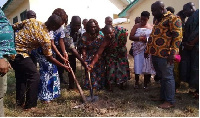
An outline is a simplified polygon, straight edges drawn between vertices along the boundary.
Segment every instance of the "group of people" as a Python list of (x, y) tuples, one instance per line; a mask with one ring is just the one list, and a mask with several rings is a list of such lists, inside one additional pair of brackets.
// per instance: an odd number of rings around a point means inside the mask
[[(131, 45), (131, 49), (129, 52), (134, 58), (135, 85), (135, 88), (138, 88), (139, 82), (139, 75), (144, 73), (144, 89), (146, 89), (147, 85), (150, 81), (150, 76), (155, 74), (154, 79), (155, 81), (159, 81), (161, 86), (160, 91), (160, 97), (153, 100), (163, 101), (163, 104), (159, 105), (160, 108), (170, 108), (175, 106), (175, 92), (180, 86), (180, 81), (188, 82), (190, 87), (197, 90), (194, 93), (195, 97), (198, 98), (199, 90), (199, 71), (199, 53), (199, 32), (199, 10), (196, 10), (194, 3), (191, 2), (187, 3), (183, 6), (183, 10), (179, 11), (175, 16), (174, 12), (175, 12), (174, 8), (170, 6), (166, 8), (163, 2), (157, 1), (151, 5), (152, 16), (154, 16), (153, 21), (153, 25), (149, 24), (148, 21), (150, 14), (148, 11), (143, 11), (140, 17), (135, 17), (135, 24), (132, 29), (130, 35), (129, 39), (134, 42)], [(189, 19), (185, 22), (186, 17)]]
[[(31, 10), (27, 11), (27, 19), (23, 21), (11, 25), (1, 10), (0, 13), (0, 25), (1, 29), (0, 42), (0, 76), (2, 77), (8, 72), (11, 67), (15, 70), (16, 84), (16, 104), (26, 110), (34, 109), (37, 105), (37, 100), (39, 99), (46, 103), (60, 96), (60, 82), (65, 84), (64, 75), (64, 71), (68, 71), (69, 83), (68, 89), (75, 89), (73, 75), (71, 71), (76, 72), (76, 57), (85, 69), (84, 88), (90, 88), (89, 80), (91, 79), (93, 89), (100, 90), (106, 88), (112, 92), (114, 83), (124, 90), (124, 85), (130, 78), (130, 70), (128, 61), (126, 44), (128, 35), (127, 29), (119, 26), (112, 26), (112, 17), (105, 17), (105, 27), (101, 29), (95, 19), (84, 19), (82, 22), (85, 28), (81, 28), (81, 18), (78, 16), (73, 16), (69, 25), (67, 25), (68, 21), (68, 16), (63, 9), (57, 7), (45, 23), (36, 20), (36, 13)], [(191, 87), (195, 87), (198, 93), (198, 72), (198, 57), (198, 34), (198, 17), (199, 12), (195, 8), (194, 4), (190, 2), (184, 5), (182, 10), (176, 15), (166, 10), (175, 10), (170, 7), (166, 9), (164, 3), (160, 1), (157, 1), (151, 5), (151, 11), (154, 17), (154, 22), (152, 26), (148, 21), (151, 14), (147, 11), (143, 11), (140, 17), (136, 17), (136, 22), (131, 31), (129, 39), (133, 41), (132, 46), (134, 60), (135, 84), (135, 88), (139, 88), (139, 78), (140, 74), (144, 74), (144, 89), (146, 89), (152, 74), (154, 75), (157, 82), (160, 78), (161, 89), (159, 99), (165, 102), (158, 107), (163, 108), (169, 108), (174, 107), (175, 99), (175, 81), (174, 76), (176, 76), (175, 70), (177, 70), (180, 74), (179, 78), (184, 81), (189, 82)], [(0, 85), (1, 99), (0, 104), (3, 105), (3, 98), (2, 85)], [(37, 70), (37, 63), (39, 63), (40, 71)], [(178, 69), (175, 68), (175, 61), (177, 62)], [(0, 78), (0, 84), (3, 83), (2, 78)], [(189, 17), (186, 23), (185, 17)], [(90, 76), (86, 73), (89, 72)]]
[[(73, 16), (69, 25), (67, 25), (68, 17), (65, 11), (60, 8), (56, 8), (45, 23), (36, 20), (36, 13), (31, 10), (27, 11), (27, 19), (16, 23), (11, 26), (2, 11), (2, 15), (7, 23), (6, 25), (10, 26), (10, 33), (4, 35), (10, 35), (10, 37), (5, 37), (4, 42), (8, 40), (12, 44), (4, 44), (7, 50), (1, 49), (7, 53), (1, 55), (9, 60), (4, 67), (0, 67), (7, 70), (1, 70), (2, 77), (10, 68), (9, 62), (15, 71), (16, 85), (16, 104), (26, 110), (33, 110), (37, 105), (37, 100), (39, 99), (46, 103), (60, 96), (60, 82), (66, 83), (63, 74), (65, 70), (68, 71), (69, 83), (69, 89), (75, 89), (74, 80), (70, 67), (75, 74), (76, 70), (76, 58), (80, 61), (85, 70), (91, 73), (92, 88), (97, 89), (103, 89), (107, 85), (112, 91), (111, 84), (116, 83), (122, 86), (130, 77), (129, 66), (127, 56), (126, 42), (128, 33), (126, 29), (122, 27), (112, 27), (112, 18), (110, 17), (105, 18), (105, 22), (110, 27), (107, 27), (100, 29), (98, 23), (95, 19), (83, 19), (84, 31), (81, 27), (81, 18), (78, 16)], [(100, 48), (105, 41), (107, 46), (111, 46), (115, 53), (114, 55), (111, 50), (104, 51), (103, 56), (94, 56), (98, 54)], [(89, 89), (89, 79), (86, 74), (85, 79), (84, 87)], [(39, 73), (37, 69), (37, 62), (39, 65)], [(103, 46), (102, 52), (105, 48)], [(104, 59), (105, 56), (107, 60)]]

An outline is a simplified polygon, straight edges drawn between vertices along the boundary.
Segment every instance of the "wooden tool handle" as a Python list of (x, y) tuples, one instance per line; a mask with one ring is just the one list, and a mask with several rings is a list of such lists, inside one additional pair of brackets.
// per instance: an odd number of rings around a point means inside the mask
[(68, 64), (68, 65), (70, 69), (72, 75), (77, 87), (82, 98), (84, 103), (86, 103), (86, 98), (83, 93), (82, 89), (77, 79), (76, 78), (76, 77), (69, 63)]

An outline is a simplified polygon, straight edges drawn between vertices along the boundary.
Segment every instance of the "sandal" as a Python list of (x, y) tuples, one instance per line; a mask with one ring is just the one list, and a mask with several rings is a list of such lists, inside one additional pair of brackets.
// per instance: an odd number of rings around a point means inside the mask
[(135, 86), (134, 89), (139, 89), (139, 82), (135, 82)]
[(47, 104), (51, 103), (51, 101), (44, 101), (41, 103)]
[(199, 94), (196, 90), (195, 92), (189, 91), (189, 95), (190, 93), (194, 98), (199, 99)]
[(158, 108), (167, 109), (176, 107), (175, 106), (175, 105), (170, 103), (166, 101), (164, 103), (158, 106)]
[(149, 89), (146, 85), (146, 88), (144, 85), (143, 89), (148, 90)]
[(139, 89), (139, 86), (137, 85), (135, 85), (134, 89)]
[(124, 84), (122, 82), (120, 85), (120, 89), (123, 90), (125, 90)]
[(17, 104), (17, 107), (20, 108), (20, 107), (23, 108), (25, 107), (25, 104)]
[(114, 92), (113, 87), (110, 83), (109, 85), (108, 90), (110, 92)]
[(25, 108), (24, 111), (32, 111), (36, 110), (36, 107), (31, 107), (33, 108)]
[(192, 96), (194, 96), (194, 98), (199, 99), (199, 93), (196, 93)]

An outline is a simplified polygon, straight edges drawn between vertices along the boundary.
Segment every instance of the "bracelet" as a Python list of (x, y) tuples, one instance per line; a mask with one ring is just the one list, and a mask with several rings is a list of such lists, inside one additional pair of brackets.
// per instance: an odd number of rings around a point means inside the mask
[(146, 37), (139, 37), (139, 41), (143, 41), (145, 38)]
[(142, 37), (139, 37), (139, 41), (142, 41)]
[(93, 66), (89, 65), (88, 66), (88, 67), (93, 68)]
[(67, 52), (62, 53), (65, 54), (67, 54)]

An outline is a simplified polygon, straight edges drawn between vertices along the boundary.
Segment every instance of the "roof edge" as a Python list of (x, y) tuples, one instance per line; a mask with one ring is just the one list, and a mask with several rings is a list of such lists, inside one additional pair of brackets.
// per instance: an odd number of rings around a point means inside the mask
[(128, 6), (124, 9), (118, 14), (119, 18), (124, 17), (125, 17), (127, 12), (131, 7), (132, 9), (132, 5), (133, 6), (140, 0), (135, 0), (132, 2), (128, 5), (126, 5)]
[(13, 0), (9, 0), (3, 5), (2, 10), (4, 11), (9, 5)]

